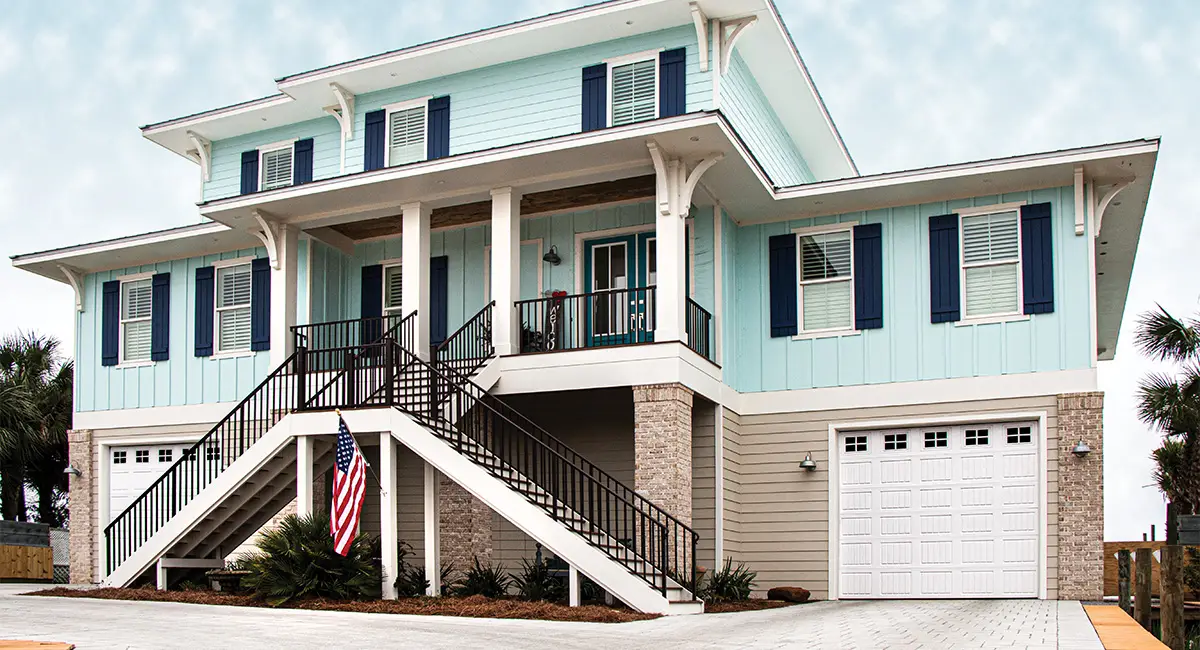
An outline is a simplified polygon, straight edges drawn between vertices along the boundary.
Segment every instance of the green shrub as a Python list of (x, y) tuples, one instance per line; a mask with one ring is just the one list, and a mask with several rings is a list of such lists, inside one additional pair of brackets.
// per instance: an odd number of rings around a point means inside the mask
[[(399, 569), (397, 578), (394, 584), (397, 590), (398, 597), (407, 598), (421, 597), (426, 595), (430, 586), (430, 582), (426, 576), (425, 566), (413, 566), (402, 562)], [(451, 581), (450, 579), (454, 569), (452, 563), (441, 567), (440, 574), (441, 578), (440, 582), (443, 595), (447, 593)]]
[(506, 595), (512, 579), (505, 571), (502, 565), (491, 565), (483, 566), (476, 556), (472, 567), (466, 571), (462, 578), (454, 584), (450, 591), (453, 595), (461, 597), (476, 595), (482, 595), (489, 598), (499, 598)]
[(244, 586), (254, 592), (255, 596), (274, 606), (290, 601), (309, 598), (350, 599), (379, 598), (381, 589), (381, 576), (374, 559), (378, 554), (376, 541), (370, 535), (360, 534), (354, 539), (345, 558), (335, 552), (327, 514), (315, 513), (303, 518), (292, 515), (285, 517), (277, 528), (264, 532), (258, 544), (260, 552), (245, 559), (244, 567), (250, 572), (243, 581)]
[(706, 602), (713, 603), (749, 600), (758, 573), (749, 570), (744, 563), (739, 563), (736, 568), (732, 567), (732, 558), (726, 558), (722, 569), (713, 572), (703, 577), (700, 582), (700, 586), (696, 593), (696, 597)]
[(527, 600), (557, 602), (563, 600), (566, 593), (566, 589), (561, 578), (555, 575), (547, 562), (536, 560), (532, 562), (523, 558), (522, 562), (523, 566), (521, 574), (513, 577), (512, 582), (520, 596)]

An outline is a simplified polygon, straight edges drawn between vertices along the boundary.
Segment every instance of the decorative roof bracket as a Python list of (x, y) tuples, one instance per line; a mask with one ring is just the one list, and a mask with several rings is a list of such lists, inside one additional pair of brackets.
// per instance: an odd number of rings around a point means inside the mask
[(209, 182), (211, 174), (211, 141), (190, 130), (185, 133), (194, 148), (194, 151), (189, 150), (188, 154), (201, 165), (202, 182)]
[(704, 173), (724, 157), (723, 153), (710, 154), (703, 158), (689, 174), (683, 160), (668, 157), (656, 142), (650, 140), (647, 144), (656, 172), (656, 193), (658, 208), (661, 215), (666, 216), (673, 213), (686, 218), (694, 191)]
[(279, 270), (278, 246), (281, 240), (282, 230), (288, 226), (268, 220), (263, 212), (255, 209), (252, 214), (262, 231), (250, 231), (262, 242), (268, 253), (269, 262), (272, 269)]
[[(757, 16), (748, 16), (725, 21), (721, 21), (718, 35), (720, 42), (721, 59), (719, 72), (723, 75), (727, 73), (730, 61), (737, 41), (748, 27), (757, 22)], [(727, 32), (727, 28), (733, 29)]]
[(83, 312), (84, 273), (78, 269), (62, 264), (58, 264), (57, 267), (62, 272), (73, 289), (75, 293), (75, 302), (77, 312)]
[(690, 9), (696, 32), (698, 42), (699, 64), (700, 72), (707, 72), (709, 67), (708, 19), (697, 2), (690, 2)]
[(337, 101), (336, 105), (325, 107), (325, 112), (331, 115), (338, 121), (341, 133), (339, 163), (340, 173), (345, 173), (345, 161), (346, 143), (353, 135), (355, 96), (338, 83), (330, 82), (330, 87)]
[(1094, 225), (1094, 230), (1093, 237), (1099, 238), (1104, 216), (1107, 209), (1119, 193), (1131, 185), (1134, 179), (1118, 181), (1110, 185), (1102, 197), (1095, 204), (1093, 221)]

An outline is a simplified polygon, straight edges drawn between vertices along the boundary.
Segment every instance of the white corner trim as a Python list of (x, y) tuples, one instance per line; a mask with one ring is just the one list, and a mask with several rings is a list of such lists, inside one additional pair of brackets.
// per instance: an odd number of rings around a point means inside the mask
[(1085, 192), (1084, 188), (1085, 182), (1084, 167), (1081, 163), (1075, 165), (1073, 171), (1075, 226), (1075, 236), (1083, 236), (1085, 232), (1086, 213), (1085, 202)]
[[(100, 430), (169, 426), (210, 425), (219, 421), (227, 415), (237, 406), (238, 402), (221, 402), (217, 403), (192, 405), (77, 412), (73, 413), (73, 425), (75, 429)], [(192, 435), (193, 440), (198, 436)]]
[(699, 68), (700, 72), (708, 72), (709, 68), (709, 45), (708, 26), (709, 20), (697, 2), (689, 2), (690, 6), (690, 10), (696, 32), (699, 61)]
[(77, 312), (84, 312), (84, 307), (83, 297), (84, 295), (84, 280), (85, 274), (77, 269), (64, 264), (56, 264), (57, 268), (63, 273), (74, 292), (75, 296), (75, 304)]

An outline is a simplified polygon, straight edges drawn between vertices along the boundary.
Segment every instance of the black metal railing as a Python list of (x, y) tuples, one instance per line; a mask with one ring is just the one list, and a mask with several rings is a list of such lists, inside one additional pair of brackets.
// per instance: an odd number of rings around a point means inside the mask
[[(393, 314), (295, 326), (291, 327), (295, 349), (304, 348), (310, 351), (337, 350), (345, 350), (377, 343), (386, 336), (392, 336), (408, 349), (412, 349), (413, 343), (414, 311), (404, 316)], [(314, 359), (309, 365), (309, 369), (325, 369)]]
[(291, 374), (304, 371), (297, 363), (298, 355), (294, 353), (269, 375), (201, 439), (183, 453), (175, 463), (105, 527), (105, 576), (110, 573), (129, 557), (280, 420), (295, 408), (297, 396)]
[(687, 338), (687, 346), (698, 354), (713, 362), (711, 338), (711, 329), (712, 315), (692, 299), (688, 298), (685, 304), (685, 327)]
[[(415, 335), (416, 310), (401, 318), (391, 316), (293, 327), (299, 369), (296, 381), (297, 403), (317, 408), (352, 408), (361, 404), (363, 400), (374, 396), (391, 384), (390, 372), (394, 371), (394, 363), (384, 357), (390, 348), (384, 341), (392, 341), (406, 349), (412, 349)], [(355, 336), (368, 335), (366, 343), (355, 343)], [(384, 324), (389, 325), (376, 336), (374, 330)]]
[(595, 347), (653, 342), (655, 287), (640, 287), (571, 295), (557, 295), (538, 299), (517, 301), (515, 305), (522, 328), (521, 353), (573, 350)]
[[(448, 366), (460, 374), (469, 376), (495, 355), (495, 351), (492, 338), (492, 313), (496, 301), (492, 301), (461, 326), (458, 330), (439, 345), (434, 348), (432, 355), (434, 365), (440, 368)], [(402, 347), (411, 351), (412, 346), (405, 346), (401, 343)]]

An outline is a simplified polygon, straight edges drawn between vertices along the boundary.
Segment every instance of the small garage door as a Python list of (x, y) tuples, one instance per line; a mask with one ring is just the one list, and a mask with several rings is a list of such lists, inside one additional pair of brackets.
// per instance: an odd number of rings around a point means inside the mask
[(110, 496), (110, 517), (116, 517), (135, 500), (169, 468), (191, 444), (115, 446), (109, 448), (110, 478), (109, 482)]
[(1039, 593), (1039, 433), (1035, 422), (850, 432), (838, 435), (840, 503), (839, 592), (842, 598), (939, 598), (1036, 597)]

